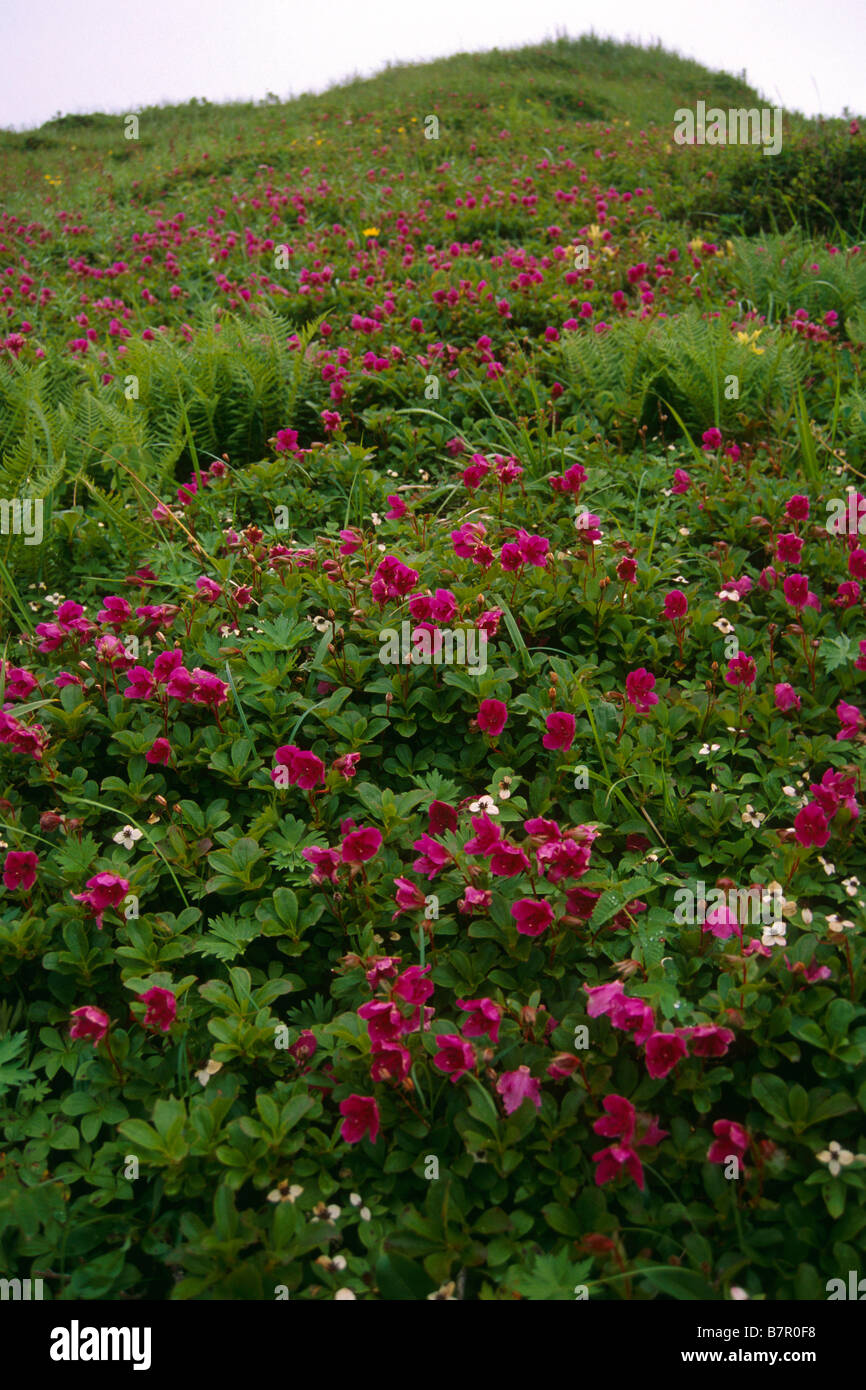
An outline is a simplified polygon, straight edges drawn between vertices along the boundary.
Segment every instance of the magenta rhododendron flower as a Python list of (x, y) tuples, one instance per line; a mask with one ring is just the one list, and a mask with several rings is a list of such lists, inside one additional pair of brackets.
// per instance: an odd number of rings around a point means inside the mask
[(382, 608), (389, 599), (396, 599), (404, 597), (417, 585), (419, 577), (417, 571), (409, 568), (393, 556), (386, 555), (378, 565), (371, 584), (370, 592), (375, 602)]
[(475, 626), (486, 634), (489, 639), (496, 636), (503, 613), (502, 609), (494, 609), (483, 612), (476, 621)]
[(555, 750), (568, 751), (573, 744), (576, 724), (574, 715), (564, 711), (554, 711), (546, 716), (546, 727), (547, 731), (542, 738), (542, 745), (549, 750)]
[(751, 687), (754, 683), (756, 676), (756, 665), (753, 659), (741, 652), (729, 661), (725, 674), (726, 681), (733, 686), (740, 686)]
[(645, 1180), (642, 1165), (636, 1151), (627, 1144), (616, 1144), (596, 1152), (591, 1156), (597, 1165), (595, 1177), (596, 1185), (600, 1186), (617, 1179), (624, 1170), (632, 1177), (639, 1189), (644, 1190)]
[(195, 683), (191, 702), (214, 708), (227, 702), (228, 684), (222, 681), (215, 675), (201, 668), (195, 667), (191, 673)]
[(613, 1000), (608, 1012), (608, 1016), (613, 1027), (633, 1034), (635, 1045), (642, 1046), (653, 1032), (655, 1028), (654, 1014), (651, 1006), (639, 998), (623, 995)]
[(749, 1145), (748, 1132), (740, 1125), (730, 1120), (716, 1120), (713, 1125), (713, 1133), (716, 1137), (710, 1146), (707, 1155), (708, 1160), (713, 1163), (725, 1163), (729, 1157), (736, 1157), (740, 1163)]
[(688, 599), (685, 593), (677, 589), (667, 592), (664, 601), (664, 616), (671, 621), (675, 621), (684, 617), (688, 610)]
[(734, 912), (729, 906), (721, 905), (712, 908), (706, 915), (702, 927), (703, 932), (707, 932), (719, 939), (724, 940), (742, 932)]
[(635, 1108), (626, 1098), (612, 1094), (605, 1097), (602, 1104), (606, 1114), (594, 1122), (593, 1130), (602, 1136), (618, 1138), (627, 1143), (631, 1140), (635, 1130), (636, 1114)]
[(84, 1006), (72, 1011), (71, 1018), (70, 1037), (74, 1039), (88, 1039), (92, 1040), (94, 1047), (106, 1036), (110, 1025), (110, 1020), (107, 1014), (95, 1006)]
[(797, 710), (801, 709), (801, 700), (789, 683), (777, 683), (774, 688), (774, 699), (776, 707), (783, 712), (787, 712), (792, 709)]
[(313, 867), (313, 872), (309, 881), (313, 884), (320, 884), (324, 882), (336, 883), (338, 868), (342, 861), (340, 854), (336, 849), (315, 847), (316, 846), (302, 848), (301, 854)]
[(394, 914), (392, 920), (404, 911), (423, 910), (426, 905), (426, 899), (424, 893), (408, 879), (398, 876), (394, 881), (396, 891), (394, 896), (398, 907), (398, 912)]
[(336, 759), (332, 765), (331, 770), (344, 778), (347, 782), (356, 776), (357, 765), (361, 758), (360, 752), (354, 752), (342, 755)]
[(499, 736), (508, 720), (508, 713), (506, 705), (498, 699), (491, 698), (480, 701), (477, 722), (479, 730), (493, 737)]
[(455, 1001), (458, 1008), (469, 1013), (470, 1017), (462, 1024), (463, 1034), (467, 1037), (476, 1037), (488, 1034), (493, 1044), (498, 1042), (502, 1013), (502, 1009), (491, 999), (485, 997), (474, 1000), (465, 1000), (459, 999)]
[(396, 494), (387, 496), (387, 501), (390, 507), (385, 517), (390, 520), (400, 520), (406, 513), (407, 509), (406, 504), (400, 496)]
[(577, 498), (583, 485), (587, 479), (586, 471), (581, 464), (574, 464), (568, 468), (562, 476), (554, 476), (549, 479), (552, 489), (556, 492), (562, 494), (571, 494)]
[(601, 520), (599, 516), (587, 510), (583, 510), (575, 517), (575, 526), (578, 534), (577, 539), (589, 545), (594, 544), (603, 538), (603, 533), (601, 529)]
[(810, 512), (810, 504), (809, 499), (806, 495), (795, 494), (786, 502), (785, 515), (791, 520), (807, 520)]
[(120, 905), (129, 892), (130, 884), (126, 879), (109, 872), (102, 872), (87, 880), (84, 893), (71, 895), (75, 900), (83, 903), (90, 915), (95, 917), (97, 928), (101, 930), (105, 912)]
[(858, 580), (866, 579), (866, 550), (858, 547), (851, 551), (848, 560), (848, 570), (850, 575), (854, 578)]
[(428, 831), (431, 836), (435, 836), (445, 831), (453, 832), (457, 830), (458, 822), (458, 811), (448, 803), (437, 800), (433, 800), (428, 809)]
[(401, 1035), (405, 1021), (404, 1017), (395, 1001), (371, 1000), (357, 1009), (358, 1016), (367, 1023), (368, 1033), (373, 1044), (378, 1046), (380, 1043), (394, 1040)]
[(112, 671), (123, 671), (131, 667), (133, 662), (120, 638), (113, 634), (106, 634), (98, 637), (94, 643), (94, 650), (98, 661), (109, 666)]
[(213, 580), (206, 576), (201, 576), (196, 581), (196, 588), (199, 596), (203, 601), (211, 603), (219, 599), (222, 593), (222, 589), (220, 585)]
[(827, 844), (831, 835), (826, 817), (818, 802), (808, 802), (797, 814), (794, 821), (795, 834), (798, 843), (805, 847), (815, 846), (820, 848)]
[(650, 1076), (656, 1079), (666, 1076), (682, 1058), (688, 1056), (688, 1050), (682, 1036), (677, 1032), (654, 1032), (646, 1039), (645, 1050), (647, 1069)]
[(8, 851), (4, 862), (3, 881), (6, 888), (12, 890), (23, 889), (28, 892), (34, 886), (39, 859), (36, 853), (32, 851)]
[(398, 1042), (388, 1042), (381, 1044), (373, 1050), (370, 1065), (370, 1077), (373, 1082), (400, 1082), (408, 1076), (411, 1068), (412, 1058), (408, 1049)]
[(589, 998), (587, 1012), (590, 1018), (606, 1015), (609, 1013), (614, 1001), (622, 997), (624, 993), (624, 988), (621, 980), (609, 984), (593, 987), (584, 985), (583, 987)]
[(744, 576), (738, 579), (728, 579), (721, 590), (717, 593), (717, 597), (725, 601), (738, 602), (750, 592), (753, 586), (753, 582), (749, 576)]
[(783, 582), (783, 590), (786, 602), (798, 612), (807, 606), (810, 596), (808, 577), (802, 574), (793, 574), (786, 577)]
[(723, 441), (723, 437), (719, 429), (712, 427), (702, 433), (702, 446), (704, 451), (711, 452), (717, 450), (721, 445)]
[(628, 673), (626, 680), (626, 698), (638, 713), (647, 713), (651, 707), (658, 703), (658, 696), (652, 692), (655, 685), (655, 676), (642, 667)]
[(488, 890), (479, 890), (468, 884), (458, 905), (458, 911), (463, 915), (471, 915), (487, 913), (492, 903), (492, 893)]
[(434, 985), (428, 977), (432, 967), (427, 965), (423, 967), (417, 966), (410, 966), (397, 977), (392, 987), (394, 993), (405, 1001), (411, 1004), (423, 1004), (434, 992)]
[(375, 827), (362, 827), (346, 834), (341, 845), (341, 858), (343, 863), (360, 864), (367, 862), (377, 854), (382, 845), (382, 835)]
[(402, 961), (402, 957), (378, 956), (367, 959), (370, 967), (366, 970), (365, 976), (370, 987), (375, 990), (383, 980), (394, 978), (397, 974), (397, 970)]
[(527, 833), (538, 845), (550, 842), (557, 843), (561, 841), (562, 835), (558, 822), (540, 817), (536, 817), (526, 821), (524, 827)]
[(317, 1040), (311, 1030), (303, 1030), (297, 1039), (288, 1049), (289, 1054), (301, 1065), (310, 1060), (317, 1050)]
[(11, 701), (25, 700), (37, 686), (37, 680), (23, 668), (13, 666), (0, 662), (0, 669), (3, 669), (4, 677), (4, 684), (3, 699)]
[(532, 535), (522, 529), (517, 532), (516, 542), (522, 562), (541, 568), (546, 567), (550, 543), (548, 539), (538, 535)]
[(761, 571), (758, 581), (759, 587), (768, 592), (775, 588), (778, 580), (778, 576), (777, 572), (773, 566), (766, 566)]
[(523, 898), (512, 904), (511, 913), (517, 924), (517, 933), (534, 937), (541, 935), (554, 920), (554, 910), (547, 901), (528, 898)]
[(792, 964), (786, 954), (783, 958), (786, 969), (790, 972), (802, 976), (806, 982), (811, 983), (832, 978), (832, 970), (827, 966), (821, 966), (815, 959), (808, 965), (798, 961)]
[[(841, 581), (837, 588), (836, 597), (831, 600), (832, 605), (843, 609), (856, 606), (860, 599), (861, 587), (857, 581)], [(853, 664), (860, 669), (865, 669), (859, 665), (860, 658)], [(866, 645), (861, 640), (861, 650)]]
[(577, 887), (566, 892), (566, 905), (569, 916), (574, 917), (582, 921), (589, 921), (593, 915), (601, 894), (593, 890)]
[(599, 1186), (616, 1179), (622, 1170), (628, 1173), (641, 1189), (644, 1184), (643, 1169), (636, 1151), (636, 1147), (656, 1147), (668, 1133), (660, 1129), (656, 1118), (644, 1113), (639, 1114), (625, 1097), (610, 1094), (602, 1101), (606, 1114), (593, 1123), (594, 1132), (619, 1141), (615, 1144), (592, 1155), (597, 1165), (596, 1182)]
[(341, 1128), (341, 1136), (344, 1141), (351, 1144), (358, 1143), (368, 1134), (371, 1143), (375, 1144), (379, 1130), (379, 1110), (374, 1097), (367, 1097), (352, 1093), (340, 1102), (339, 1109), (344, 1118)]
[(355, 553), (362, 547), (363, 541), (361, 534), (354, 530), (348, 529), (342, 529), (339, 534), (342, 543), (339, 549), (339, 554), (345, 556), (349, 556)]
[(702, 1025), (681, 1030), (683, 1036), (687, 1038), (690, 1053), (694, 1056), (711, 1057), (720, 1057), (725, 1055), (736, 1037), (730, 1029), (713, 1025)]
[(14, 751), (31, 756), (37, 761), (41, 761), (45, 748), (48, 743), (48, 736), (41, 726), (26, 727), (4, 710), (0, 710), (0, 743), (10, 746)]
[(143, 1021), (143, 1027), (168, 1032), (176, 1017), (177, 1005), (175, 995), (169, 990), (158, 987), (153, 987), (144, 993), (137, 996), (138, 1000), (146, 1004), (146, 1011)]
[(461, 476), (464, 486), (468, 489), (474, 491), (479, 487), (491, 469), (491, 465), (481, 456), (474, 454), (472, 463), (464, 469)]
[(164, 684), (168, 682), (173, 672), (183, 666), (183, 652), (176, 648), (161, 652), (154, 660), (153, 677), (157, 684)]
[(515, 1070), (503, 1073), (497, 1082), (496, 1089), (502, 1098), (505, 1111), (508, 1116), (519, 1108), (524, 1101), (528, 1099), (539, 1109), (541, 1105), (540, 1081), (532, 1076), (529, 1066), (521, 1065)]
[(276, 434), (274, 441), (274, 450), (279, 453), (292, 452), (297, 452), (298, 436), (298, 432), (290, 429), (281, 429)]
[(121, 596), (108, 596), (103, 601), (104, 606), (96, 615), (98, 622), (105, 626), (110, 626), (116, 631), (120, 631), (131, 617), (132, 609), (128, 601)]
[(435, 622), (445, 624), (451, 623), (457, 614), (458, 608), (456, 597), (452, 591), (437, 587), (431, 599), (430, 616)]
[(430, 619), (432, 615), (432, 601), (430, 596), (426, 594), (418, 594), (410, 597), (408, 604), (409, 611), (412, 618), (417, 622), (423, 622)]
[(413, 842), (412, 848), (419, 852), (419, 857), (413, 861), (412, 867), (415, 872), (424, 876), (431, 880), (435, 877), (451, 863), (454, 855), (431, 836), (425, 833)]
[(168, 678), (166, 686), (166, 693), (169, 697), (188, 702), (192, 700), (196, 687), (196, 680), (184, 666), (180, 665), (174, 668)]
[(828, 819), (834, 817), (841, 807), (845, 807), (853, 820), (859, 818), (859, 807), (856, 797), (856, 783), (853, 775), (846, 775), (827, 768), (820, 783), (810, 785), (809, 789), (814, 799)]
[(464, 844), (464, 852), (471, 855), (487, 856), (491, 854), (500, 841), (502, 832), (486, 813), (479, 816), (472, 816), (471, 823), (475, 834)]
[(432, 1061), (436, 1068), (450, 1076), (452, 1083), (456, 1083), (461, 1076), (475, 1067), (475, 1054), (472, 1045), (456, 1034), (439, 1034), (436, 1039), (437, 1054)]
[(782, 564), (799, 564), (804, 543), (802, 539), (792, 532), (780, 534), (777, 538), (776, 547), (776, 557)]
[[(270, 773), (272, 781), (282, 786), (287, 778), (290, 785), (294, 785), (304, 790), (311, 790), (325, 781), (325, 764), (319, 757), (311, 752), (302, 750), (294, 745), (285, 745), (277, 748), (274, 756), (277, 767)], [(286, 772), (280, 772), (283, 767)]]
[(678, 468), (675, 470), (673, 484), (671, 490), (674, 495), (683, 495), (688, 492), (691, 486), (691, 479), (689, 473), (682, 469)]
[(482, 522), (466, 522), (457, 530), (450, 533), (454, 550), (458, 558), (473, 559), (478, 548), (482, 546), (486, 529)]
[(522, 849), (503, 840), (499, 840), (491, 852), (489, 865), (491, 874), (498, 877), (514, 877), (528, 870), (530, 866), (529, 861)]
[(836, 713), (841, 725), (840, 729), (836, 736), (836, 741), (843, 741), (855, 738), (864, 726), (864, 720), (861, 712), (858, 707), (841, 700), (836, 709)]
[(163, 737), (159, 737), (154, 742), (151, 747), (144, 755), (146, 762), (151, 765), (166, 765), (170, 762), (172, 755), (172, 749), (169, 740)]

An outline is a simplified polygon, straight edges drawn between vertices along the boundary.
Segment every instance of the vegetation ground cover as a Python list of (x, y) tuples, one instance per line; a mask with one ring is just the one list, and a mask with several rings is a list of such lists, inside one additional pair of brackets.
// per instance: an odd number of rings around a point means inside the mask
[(786, 115), (783, 151), (674, 143), (674, 110), (695, 102), (760, 106), (745, 83), (664, 53), (584, 39), (397, 70), (293, 103), (143, 110), (136, 116), (60, 117), (33, 133), (0, 133), (1, 836), (0, 945), (0, 1263), (60, 1299), (590, 1299), (816, 1298), (858, 1264), (864, 1226), (866, 1069), (862, 784), (866, 498), (864, 137), (856, 120), (818, 123)]

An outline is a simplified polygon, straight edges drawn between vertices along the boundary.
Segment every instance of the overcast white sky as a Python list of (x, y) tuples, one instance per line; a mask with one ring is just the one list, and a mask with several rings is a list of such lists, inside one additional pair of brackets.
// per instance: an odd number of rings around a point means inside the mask
[(769, 102), (815, 114), (839, 115), (846, 106), (856, 113), (866, 113), (866, 8), (863, 0), (725, 0), (714, 4), (692, 0), (607, 0), (602, 4), (581, 0), (361, 0), (143, 0), (4, 0), (1, 30), (4, 58), (0, 80), (0, 126), (21, 129), (38, 125), (58, 113), (100, 110), (127, 113), (143, 105), (201, 97), (219, 101), (318, 91), (355, 73), (370, 75), (388, 61), (408, 61), (542, 40), (564, 28), (572, 37), (593, 29), (602, 35), (648, 42), (658, 37), (666, 46), (712, 67), (745, 74)]

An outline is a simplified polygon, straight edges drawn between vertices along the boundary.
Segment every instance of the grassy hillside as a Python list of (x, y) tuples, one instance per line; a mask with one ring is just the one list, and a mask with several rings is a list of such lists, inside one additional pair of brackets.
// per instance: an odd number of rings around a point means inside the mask
[(59, 119), (0, 139), (0, 822), (4, 852), (0, 905), (0, 1272), (43, 1279), (52, 1299), (378, 1299), (597, 1300), (814, 1299), (858, 1264), (864, 1226), (866, 1073), (863, 820), (866, 551), (857, 525), (866, 463), (865, 143), (858, 122), (785, 119), (783, 150), (674, 142), (674, 111), (702, 99), (723, 107), (760, 104), (741, 82), (666, 53), (586, 38), (401, 68), (285, 104), (180, 107)]

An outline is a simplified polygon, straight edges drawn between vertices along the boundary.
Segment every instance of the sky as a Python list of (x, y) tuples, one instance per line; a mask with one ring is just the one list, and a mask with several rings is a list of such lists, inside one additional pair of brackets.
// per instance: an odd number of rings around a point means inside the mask
[(816, 115), (866, 114), (866, 7), (861, 0), (833, 0), (818, 7), (813, 0), (730, 0), (714, 5), (687, 0), (605, 0), (604, 5), (581, 0), (417, 0), (305, 0), (147, 0), (144, 4), (107, 0), (4, 0), (2, 34), (5, 59), (0, 87), (0, 128), (29, 129), (60, 113), (100, 111), (125, 114), (145, 106), (201, 98), (213, 101), (263, 99), (269, 91), (284, 97), (323, 89), (354, 75), (370, 76), (389, 62), (423, 60), (455, 53), (538, 42), (565, 30), (572, 38), (592, 30), (602, 36), (647, 43), (656, 41), (711, 68), (745, 74), (767, 102)]

